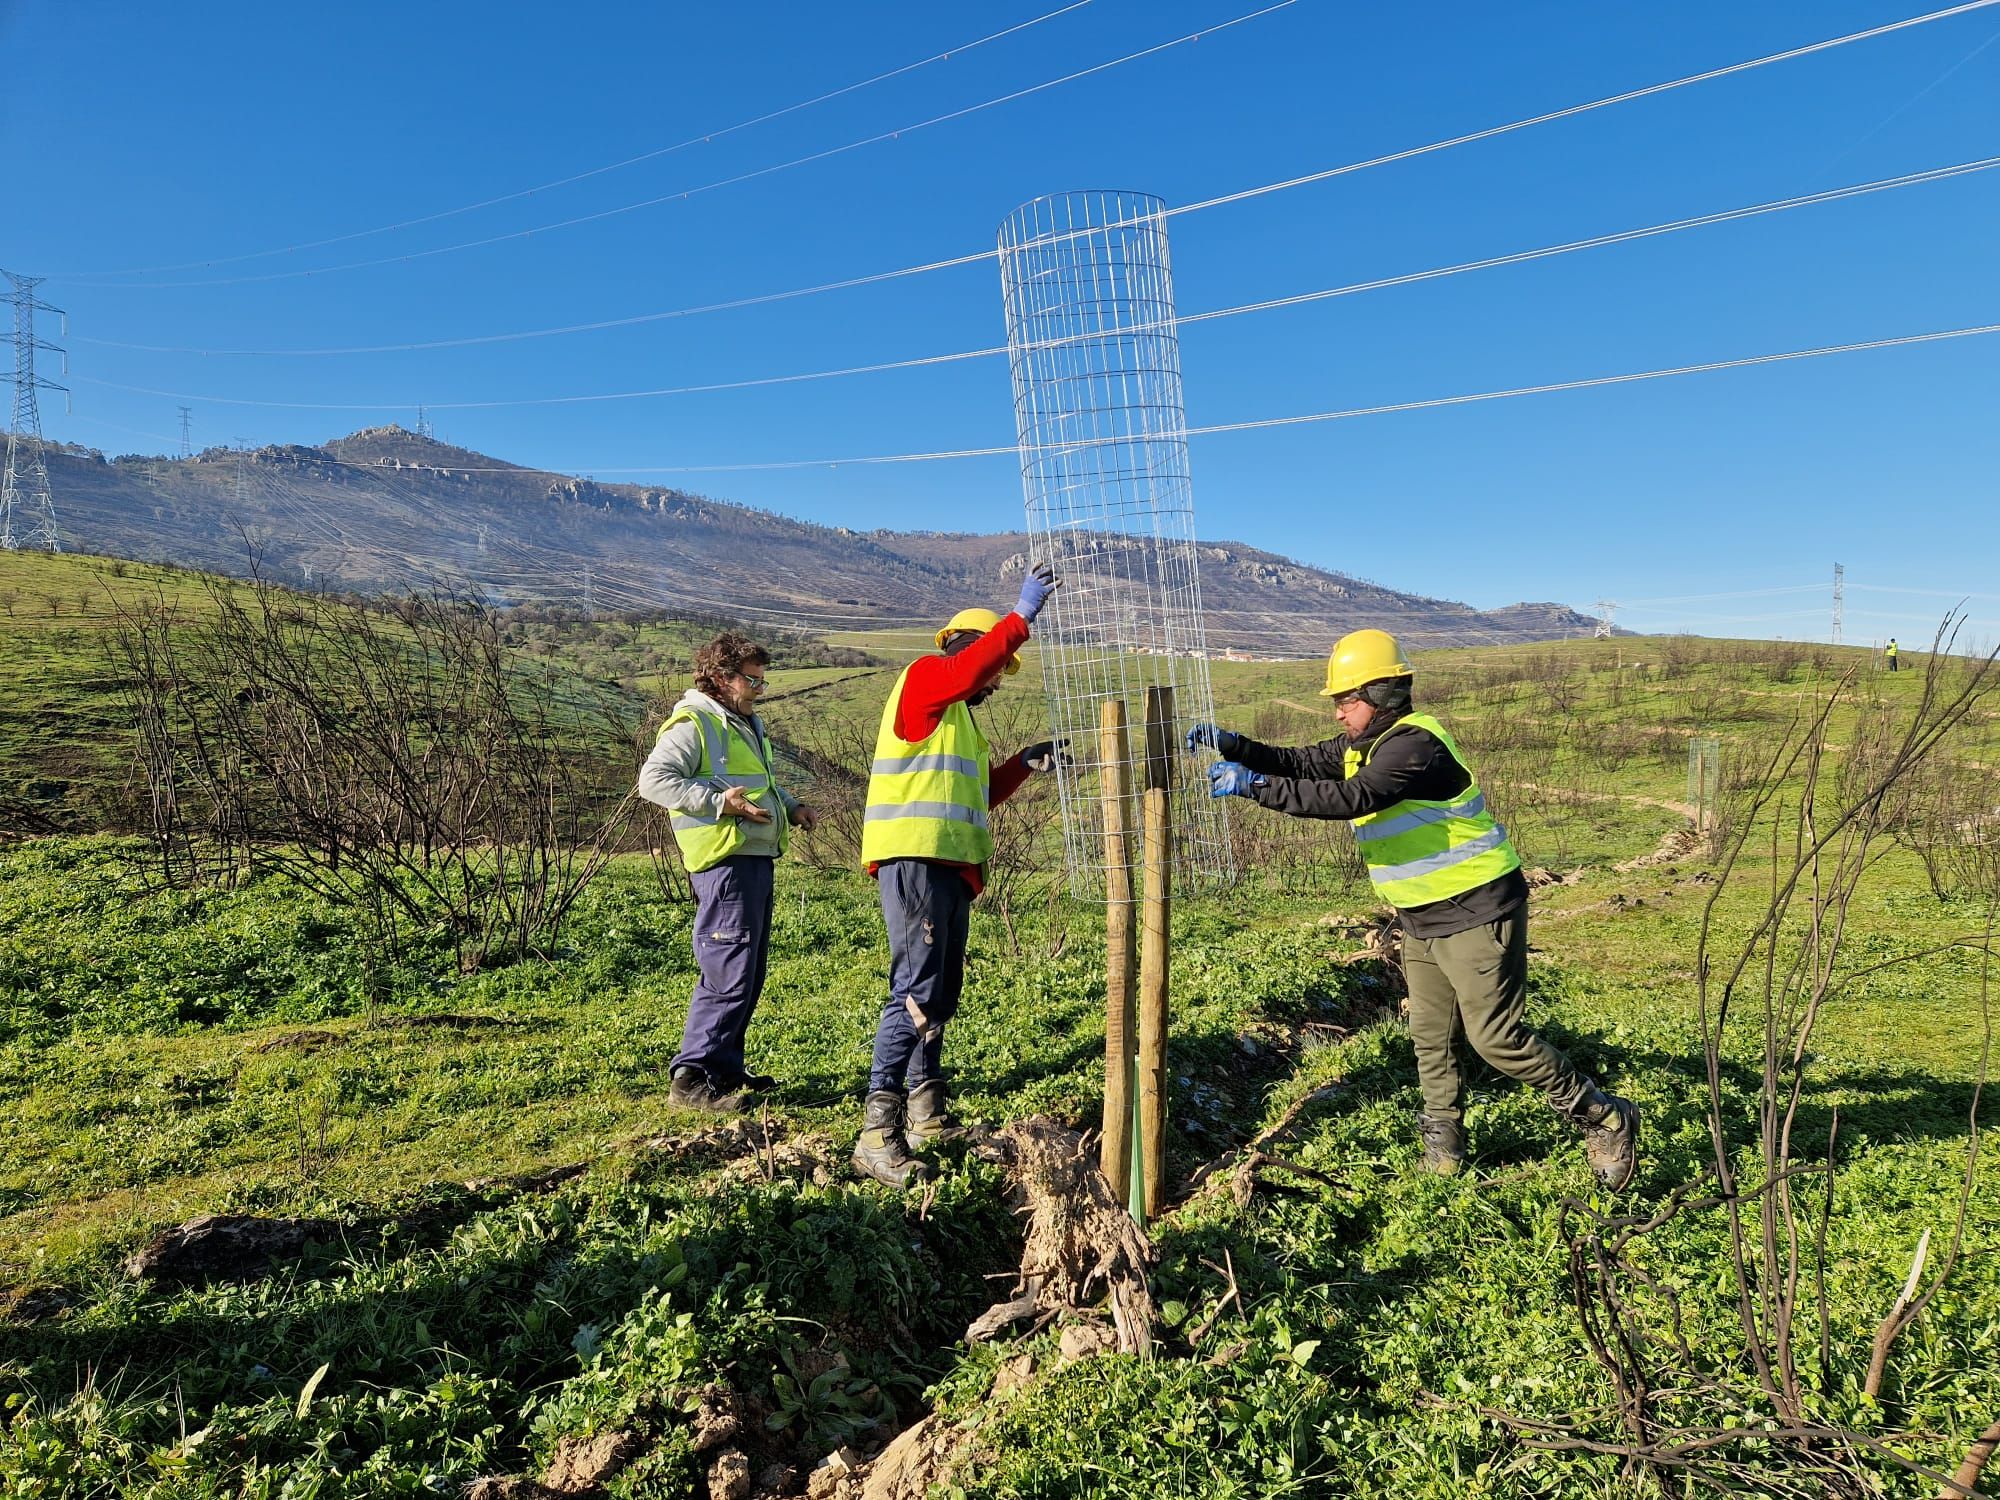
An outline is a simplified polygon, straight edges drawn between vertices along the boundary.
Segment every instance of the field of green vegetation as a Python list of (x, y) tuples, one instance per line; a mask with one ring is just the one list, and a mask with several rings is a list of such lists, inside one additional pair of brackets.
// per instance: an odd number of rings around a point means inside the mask
[[(1531, 905), (1533, 1018), (1590, 1073), (1643, 1108), (1647, 1160), (1628, 1194), (1595, 1194), (1574, 1139), (1537, 1100), (1474, 1066), (1471, 1173), (1444, 1180), (1417, 1171), (1415, 1072), (1392, 969), (1364, 946), (1378, 911), (1343, 835), (1233, 807), (1241, 882), (1173, 911), (1169, 1169), (1178, 1184), (1222, 1163), (1154, 1226), (1155, 1355), (1082, 1357), (1065, 1326), (968, 1346), (966, 1324), (1011, 1289), (1023, 1235), (1003, 1169), (955, 1145), (934, 1188), (899, 1197), (847, 1169), (888, 957), (871, 884), (833, 839), (802, 841), (782, 867), (770, 983), (749, 1037), (753, 1064), (783, 1080), (765, 1109), (730, 1126), (668, 1106), (665, 1078), (693, 977), (687, 908), (643, 851), (610, 859), (549, 940), (465, 972), (449, 931), (406, 924), (390, 961), (367, 921), (271, 867), (207, 885), (162, 885), (138, 836), (64, 831), (0, 844), (0, 1493), (24, 1496), (451, 1495), (481, 1476), (536, 1475), (556, 1492), (646, 1496), (836, 1493), (836, 1452), (865, 1458), (928, 1413), (933, 1465), (883, 1494), (977, 1497), (1704, 1493), (1933, 1495), (2000, 1411), (2000, 1174), (1976, 1145), (1990, 1026), (2000, 699), (1980, 699), (1872, 801), (1925, 697), (1925, 666), (1888, 678), (1864, 655), (1780, 644), (1628, 639), (1423, 656), (1419, 700), (1453, 724), (1538, 879)], [(967, 999), (946, 1051), (965, 1114), (1092, 1125), (1102, 1093), (1103, 920), (1036, 859), (1020, 858), (975, 910)], [(88, 588), (202, 591), (179, 574), (0, 555), (0, 760), (11, 792), (41, 776), (108, 788), (129, 761), (105, 616), (73, 603)], [(831, 656), (773, 671), (768, 717), (829, 802), (853, 794), (832, 763), (877, 714), (894, 667)], [(1216, 664), (1221, 722), (1275, 741), (1328, 736), (1316, 663)], [(1767, 1262), (1758, 1216), (1778, 1196), (1758, 1149), (1766, 1054), (1812, 1000), (1812, 1030), (1770, 1077), (1801, 1096), (1779, 1178), (1798, 1185)], [(537, 623), (521, 650), (640, 692), (680, 686), (670, 669)], [(176, 1251), (156, 1237), (201, 1215), (241, 1215), (247, 1240)], [(1871, 1351), (1928, 1232), (1918, 1307), (1870, 1375)], [(1689, 740), (1720, 743), (1706, 829), (1690, 828)], [(1782, 921), (1767, 921), (1802, 830), (1829, 841)], [(1033, 664), (993, 704), (997, 739), (1032, 726)], [(1752, 1249), (1739, 1272), (1711, 1132), (1720, 1132)], [(1830, 702), (1821, 759), (1764, 768)], [(1833, 823), (1858, 803), (1876, 832), (1851, 872)], [(1784, 1374), (1759, 1369), (1775, 1306), (1793, 1307)], [(1634, 1370), (1657, 1457), (1631, 1465)], [(1704, 1025), (1745, 950), (1710, 1070)], [(1051, 805), (1040, 787), (1012, 815), (1045, 833)], [(1956, 659), (1929, 681), (1948, 700), (1973, 675)], [(829, 641), (893, 664), (890, 642)], [(631, 634), (664, 653), (674, 632), (652, 625)], [(97, 803), (58, 797), (75, 829)], [(1233, 1170), (1259, 1144), (1281, 1166)], [(523, 1480), (481, 1494), (547, 1494)]]

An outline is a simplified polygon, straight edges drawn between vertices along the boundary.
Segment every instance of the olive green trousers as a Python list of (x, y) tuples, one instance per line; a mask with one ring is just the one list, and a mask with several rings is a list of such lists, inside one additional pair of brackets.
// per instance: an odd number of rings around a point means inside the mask
[(1409, 1025), (1427, 1115), (1456, 1120), (1462, 1113), (1463, 1080), (1455, 1043), (1460, 1032), (1486, 1062), (1506, 1076), (1542, 1091), (1559, 1114), (1572, 1112), (1588, 1085), (1561, 1052), (1533, 1032), (1525, 1022), (1527, 953), (1526, 910), (1522, 907), (1496, 921), (1440, 938), (1422, 939), (1405, 932), (1402, 941), (1403, 963), (1409, 998)]

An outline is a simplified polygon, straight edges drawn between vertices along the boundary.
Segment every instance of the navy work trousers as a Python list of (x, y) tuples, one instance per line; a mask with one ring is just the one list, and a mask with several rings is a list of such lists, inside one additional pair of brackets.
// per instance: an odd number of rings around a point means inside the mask
[[(944, 1025), (956, 1012), (962, 991), (972, 890), (958, 868), (918, 859), (902, 859), (883, 862), (877, 872), (879, 895), (891, 948), (890, 989), (875, 1035), (869, 1091), (900, 1091), (939, 1077)], [(924, 1014), (929, 1035), (922, 1037), (905, 1004), (912, 999)]]
[(720, 1087), (732, 1088), (744, 1078), (744, 1036), (766, 979), (773, 904), (773, 858), (739, 854), (689, 878), (697, 903), (693, 929), (693, 945), (700, 974), (692, 995), (680, 1049), (671, 1066), (699, 1068)]

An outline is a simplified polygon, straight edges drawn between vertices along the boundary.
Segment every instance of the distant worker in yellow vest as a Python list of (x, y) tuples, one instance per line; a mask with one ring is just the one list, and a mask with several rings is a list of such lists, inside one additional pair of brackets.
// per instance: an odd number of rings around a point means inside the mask
[(1899, 648), (1896, 638), (1890, 637), (1884, 652), (1888, 671), (1893, 673), (1899, 671)]
[(1060, 581), (1044, 563), (1027, 571), (1014, 612), (1002, 617), (983, 607), (961, 610), (935, 636), (938, 654), (921, 656), (900, 673), (883, 710), (868, 785), (861, 856), (877, 883), (890, 945), (889, 994), (878, 1022), (862, 1128), (852, 1159), (857, 1171), (898, 1189), (930, 1175), (928, 1166), (911, 1153), (958, 1131), (947, 1110), (947, 1085), (941, 1071), (943, 1035), (961, 997), (971, 903), (981, 891), (993, 844), (988, 815), (1033, 773), (1054, 769), (1060, 748), (1053, 740), (1031, 745), (996, 765), (970, 709), (988, 700), (1004, 676), (1019, 671), (1018, 650), (1029, 640), (1030, 626)]
[(1350, 820), (1376, 892), (1400, 914), (1410, 1022), (1424, 1106), (1416, 1121), (1426, 1167), (1449, 1175), (1465, 1161), (1463, 1082), (1455, 1045), (1460, 1028), (1478, 1053), (1501, 1073), (1541, 1090), (1558, 1115), (1581, 1130), (1586, 1158), (1601, 1186), (1622, 1190), (1636, 1171), (1639, 1118), (1636, 1105), (1602, 1091), (1526, 1024), (1527, 887), (1506, 830), (1488, 812), (1481, 789), (1453, 738), (1436, 718), (1412, 710), (1413, 669), (1392, 636), (1365, 628), (1342, 637), (1331, 654), (1323, 696), (1331, 697), (1344, 734), (1305, 748), (1275, 748), (1209, 724), (1188, 731), (1188, 749), (1205, 743), (1226, 758), (1209, 767), (1212, 796), (1241, 795), (1289, 816)]
[(692, 994), (679, 1050), (670, 1067), (670, 1103), (683, 1107), (730, 1113), (744, 1108), (746, 1091), (769, 1090), (777, 1080), (747, 1070), (744, 1055), (747, 1028), (765, 983), (772, 916), (775, 861), (784, 853), (790, 825), (810, 830), (817, 820), (813, 809), (777, 784), (770, 739), (754, 707), (766, 687), (767, 650), (736, 632), (725, 632), (698, 649), (694, 664), (694, 686), (677, 701), (639, 775), (640, 795), (665, 808), (696, 900), (692, 938), (700, 975)]

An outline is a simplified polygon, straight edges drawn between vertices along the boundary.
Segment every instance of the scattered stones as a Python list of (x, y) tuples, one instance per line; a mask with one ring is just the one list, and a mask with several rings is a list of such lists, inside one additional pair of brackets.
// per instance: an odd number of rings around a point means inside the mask
[(823, 1458), (808, 1475), (807, 1494), (810, 1500), (829, 1500), (841, 1490), (843, 1481), (853, 1474), (861, 1462), (860, 1455), (851, 1447), (843, 1446)]
[(1059, 1360), (1065, 1364), (1117, 1351), (1119, 1340), (1115, 1330), (1093, 1320), (1078, 1320), (1065, 1323), (1059, 1337)]
[(710, 1462), (706, 1478), (709, 1500), (747, 1500), (751, 1490), (751, 1467), (749, 1458), (739, 1449), (730, 1448), (722, 1451)]
[(703, 1453), (729, 1442), (737, 1437), (742, 1427), (742, 1412), (740, 1398), (727, 1384), (716, 1382), (705, 1387), (699, 1394), (699, 1405), (691, 1420), (691, 1443), (695, 1453)]
[(1033, 1352), (1024, 1352), (1002, 1363), (996, 1372), (992, 1390), (993, 1395), (1000, 1395), (1024, 1386), (1032, 1380), (1037, 1365)]
[(636, 1434), (613, 1430), (586, 1438), (566, 1437), (559, 1441), (542, 1480), (543, 1486), (559, 1495), (580, 1495), (592, 1492), (613, 1476), (636, 1456), (644, 1444)]
[(468, 1482), (461, 1492), (461, 1500), (549, 1500), (560, 1493), (548, 1489), (535, 1480), (522, 1476), (484, 1476)]

